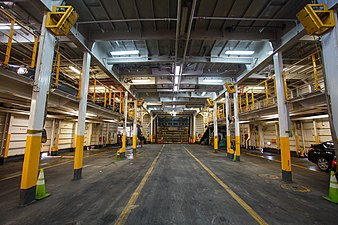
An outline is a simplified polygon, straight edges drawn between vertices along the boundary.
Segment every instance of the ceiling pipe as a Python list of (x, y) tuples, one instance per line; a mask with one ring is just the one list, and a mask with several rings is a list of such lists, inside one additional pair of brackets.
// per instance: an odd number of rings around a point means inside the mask
[(136, 19), (126, 19), (108, 20), (104, 20), (86, 21), (80, 21), (75, 24), (89, 24), (106, 23), (114, 23), (131, 22), (139, 22), (156, 21), (168, 21), (168, 22), (172, 21), (176, 21), (178, 19), (176, 18), (140, 18)]
[(178, 46), (179, 38), (180, 28), (181, 12), (181, 2), (183, 1), (179, 0), (178, 0), (177, 13), (177, 17), (176, 30), (175, 47), (175, 66), (176, 66), (178, 54)]
[(191, 11), (189, 20), (188, 29), (186, 40), (186, 44), (185, 45), (183, 57), (181, 65), (178, 85), (178, 90), (181, 82), (181, 78), (183, 70), (183, 67), (185, 63), (186, 56), (189, 43), (190, 35), (191, 35), (191, 31), (194, 15), (194, 13), (196, 8), (197, 0), (193, 0), (192, 8)]
[(231, 17), (193, 17), (193, 19), (198, 20), (224, 20), (241, 21), (258, 21), (275, 22), (288, 22), (297, 23), (299, 22), (295, 19), (283, 19), (265, 18), (249, 18)]

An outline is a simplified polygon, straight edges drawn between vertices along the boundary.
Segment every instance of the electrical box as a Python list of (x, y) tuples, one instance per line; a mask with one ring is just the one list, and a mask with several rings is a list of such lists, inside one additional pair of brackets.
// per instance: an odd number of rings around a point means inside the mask
[(234, 83), (225, 83), (225, 86), (229, 94), (235, 93), (236, 91), (236, 87)]
[(328, 8), (326, 4), (307, 4), (297, 15), (298, 20), (302, 23), (305, 29), (309, 35), (317, 35), (319, 36), (323, 34), (333, 27), (335, 26), (334, 11), (332, 10), (328, 10)]
[(72, 6), (53, 6), (52, 12), (48, 12), (46, 22), (46, 28), (50, 30), (54, 35), (59, 36), (67, 36), (70, 31), (72, 27), (75, 23), (77, 20), (79, 16)]
[(207, 101), (209, 108), (215, 107), (214, 106), (214, 100), (213, 100), (210, 98), (208, 98)]

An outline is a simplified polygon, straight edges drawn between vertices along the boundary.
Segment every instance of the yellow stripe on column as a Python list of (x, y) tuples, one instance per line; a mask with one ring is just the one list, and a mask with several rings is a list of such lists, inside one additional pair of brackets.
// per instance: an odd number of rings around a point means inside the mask
[(7, 158), (8, 157), (9, 147), (11, 135), (12, 134), (8, 133), (6, 141), (6, 144), (4, 154), (4, 158)]
[(120, 153), (122, 153), (126, 152), (126, 135), (123, 135), (122, 138), (122, 148), (120, 149)]
[(317, 134), (315, 137), (315, 143), (318, 144), (319, 144), (319, 136)]
[(74, 161), (74, 169), (81, 169), (83, 165), (83, 154), (84, 140), (84, 136), (82, 135), (76, 135), (76, 145)]
[(230, 153), (231, 147), (231, 137), (229, 136), (227, 136), (227, 153)]
[(133, 141), (132, 145), (133, 143), (132, 148), (135, 149), (137, 148), (137, 136), (135, 135), (133, 135)]
[(240, 136), (235, 136), (235, 144), (236, 156), (240, 156)]
[(194, 135), (193, 138), (193, 143), (197, 142), (196, 141), (196, 135)]
[(214, 150), (218, 150), (218, 136), (214, 136)]
[(282, 170), (290, 172), (291, 171), (291, 167), (290, 150), (290, 144), (289, 137), (280, 137), (281, 156), (282, 166)]
[(33, 136), (29, 134), (27, 134), (26, 143), (22, 173), (21, 185), (21, 189), (27, 189), (36, 186), (38, 174), (38, 170), (40, 157), (40, 153), (42, 145), (41, 142), (41, 135), (37, 136)]

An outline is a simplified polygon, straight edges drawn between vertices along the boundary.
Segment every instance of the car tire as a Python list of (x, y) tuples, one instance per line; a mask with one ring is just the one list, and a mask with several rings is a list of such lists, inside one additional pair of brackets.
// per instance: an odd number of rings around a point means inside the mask
[(327, 158), (321, 157), (320, 157), (317, 162), (317, 165), (321, 171), (327, 172), (329, 170), (330, 166), (329, 160)]

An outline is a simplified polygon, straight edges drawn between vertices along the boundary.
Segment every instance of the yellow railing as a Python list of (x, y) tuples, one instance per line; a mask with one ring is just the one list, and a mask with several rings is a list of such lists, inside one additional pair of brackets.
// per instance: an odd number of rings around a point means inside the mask
[(38, 47), (38, 35), (34, 33), (31, 29), (19, 21), (12, 15), (4, 10), (5, 9), (0, 8), (0, 14), (3, 16), (0, 20), (2, 28), (0, 31), (4, 38), (1, 42), (1, 46), (0, 54), (4, 55), (2, 66), (6, 68), (10, 63), (22, 65), (32, 68), (35, 68), (37, 51)]
[[(324, 89), (324, 84), (321, 59), (319, 50), (302, 59), (291, 65), (285, 66), (283, 74), (284, 90), (286, 99), (289, 100), (296, 97)], [(276, 104), (276, 84), (275, 75), (272, 76), (256, 85), (245, 89), (239, 97), (239, 112), (242, 113), (264, 108), (271, 106)]]

